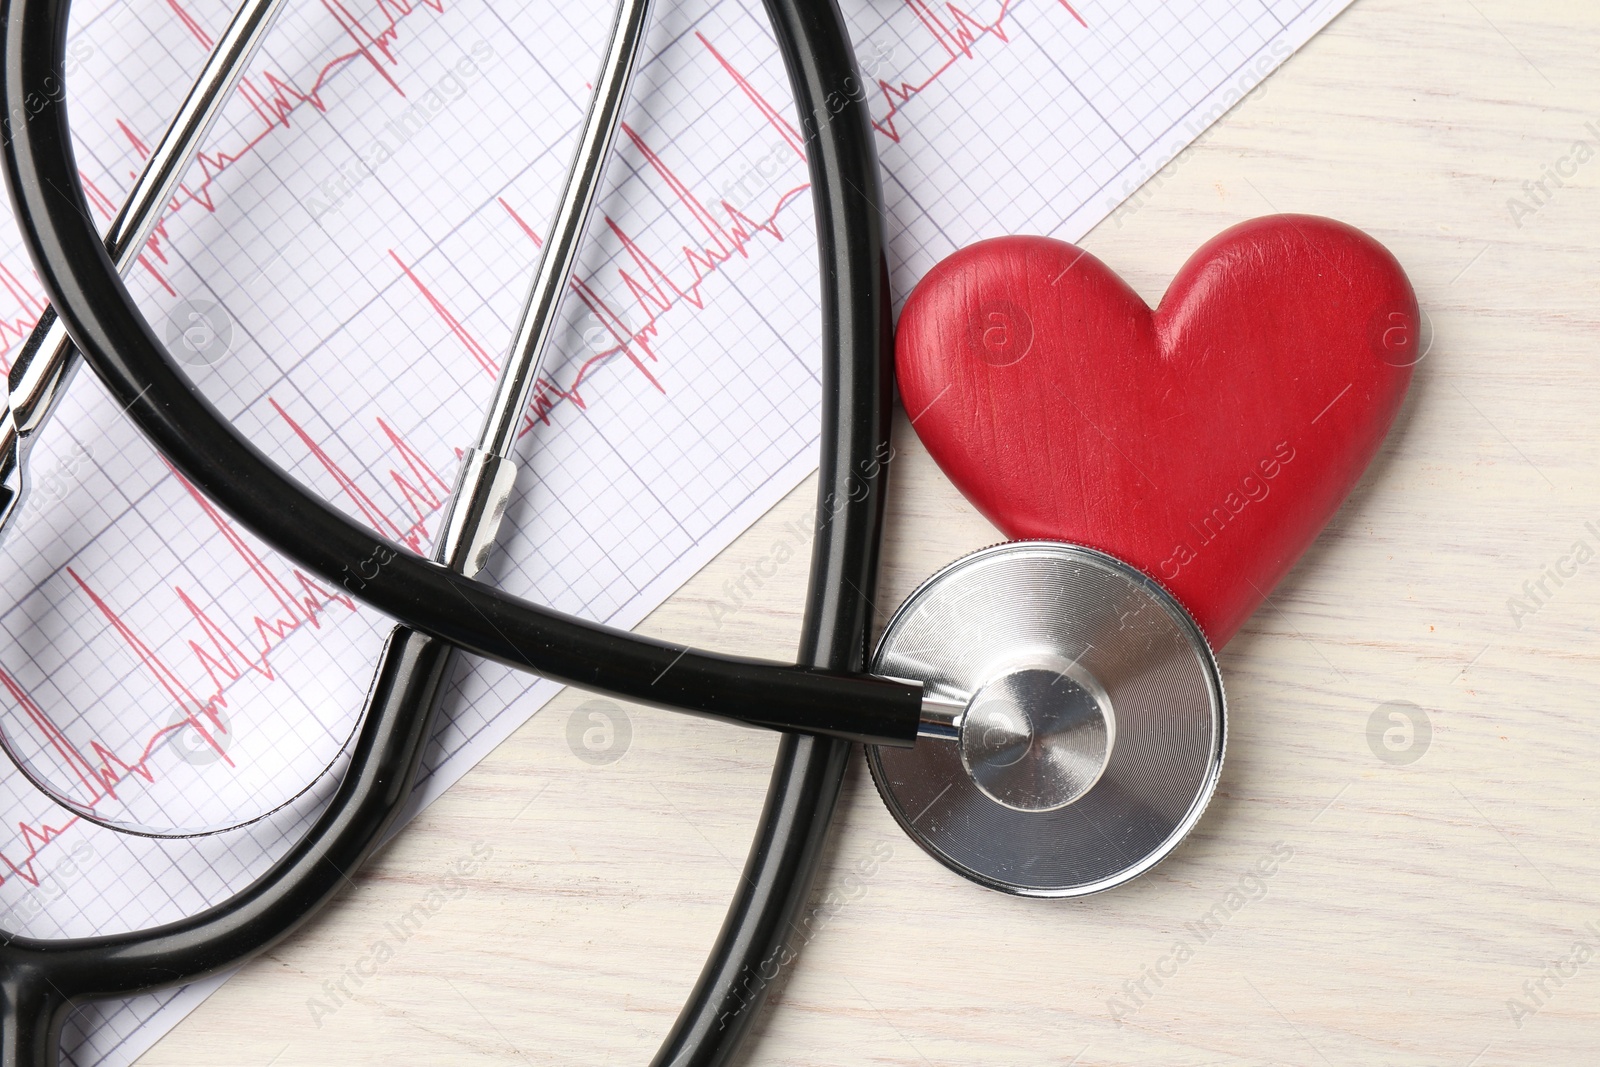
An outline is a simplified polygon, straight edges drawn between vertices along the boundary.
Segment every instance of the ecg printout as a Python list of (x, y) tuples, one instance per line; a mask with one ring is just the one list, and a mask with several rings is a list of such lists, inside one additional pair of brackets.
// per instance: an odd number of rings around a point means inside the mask
[[(269, 456), (360, 521), (423, 552), (429, 546), (461, 447), (473, 438), (562, 181), (612, 14), (609, 4), (459, 0), (321, 0), (288, 5), (128, 282), (157, 332), (185, 323), (185, 300), (221, 308), (194, 380)], [(567, 612), (630, 628), (816, 467), (819, 328), (814, 237), (801, 139), (776, 45), (754, 0), (660, 0), (608, 179), (521, 445), (522, 476), (488, 580)], [(50, 490), (7, 541), (0, 581), (0, 706), (41, 745), (67, 745), (90, 787), (133, 775), (171, 716), (223, 707), (241, 738), (273, 721), (334, 750), (355, 724), (389, 620), (301, 574), (189, 489), (133, 430), (88, 371), (77, 377), (31, 460)], [(1079, 238), (1349, 2), (1336, 0), (845, 0), (883, 166), (896, 302), (937, 259), (976, 239), (1014, 232)], [(0, 784), (0, 927), (45, 938), (151, 926), (198, 910), (243, 887), (289, 847), (327, 790), (271, 823), (210, 838), (168, 842), (117, 834), (74, 819), (9, 769)], [(73, 9), (68, 94), (82, 175), (100, 226), (109, 221), (232, 10), (221, 0), (78, 0)], [(422, 801), (436, 797), (558, 690), (507, 668), (464, 662), (429, 760)], [(224, 979), (79, 1011), (67, 1027), (69, 1063), (129, 1064)], [(0, 345), (8, 362), (45, 305), (10, 221), (0, 227)], [(81, 738), (89, 711), (127, 734)]]

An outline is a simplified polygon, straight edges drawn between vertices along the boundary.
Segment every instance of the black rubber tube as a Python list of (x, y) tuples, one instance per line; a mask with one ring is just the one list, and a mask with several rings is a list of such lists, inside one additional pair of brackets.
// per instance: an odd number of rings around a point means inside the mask
[[(21, 233), (47, 295), (82, 354), (135, 424), (188, 480), (279, 552), (330, 585), (342, 585), (395, 620), (484, 657), (627, 700), (754, 725), (898, 746), (914, 743), (920, 710), (920, 686), (856, 673), (721, 655), (669, 644), (574, 618), (467, 579), (375, 534), (299, 484), (223, 419), (167, 352), (133, 302), (95, 230), (74, 163), (65, 105), (57, 88), (70, 0), (4, 0), (4, 68), (0, 94), (6, 126), (4, 173)], [(822, 157), (826, 181), (859, 189), (861, 197), (830, 199), (816, 221), (841, 257), (824, 271), (824, 293), (842, 277), (867, 287), (882, 266), (856, 229), (881, 225), (868, 192), (877, 182), (875, 155), (854, 134), (860, 91), (852, 73), (849, 83), (811, 85), (824, 95), (803, 114), (810, 151)], [(376, 576), (351, 586), (346, 579), (369, 570), (374, 559), (387, 560)], [(832, 503), (819, 514), (819, 527), (833, 522)], [(795, 28), (811, 18), (796, 0)], [(851, 480), (846, 494), (869, 489)], [(839, 325), (824, 319), (825, 337)]]
[[(824, 331), (822, 443), (818, 492), (818, 527), (798, 661), (850, 673), (864, 669), (884, 515), (892, 389), (891, 316), (876, 153), (853, 53), (836, 0), (766, 0), (807, 137), (821, 263), (840, 265), (820, 278), (823, 321), (840, 327)], [(655, 1067), (720, 1067), (732, 1058), (762, 1007), (779, 970), (793, 957), (796, 919), (808, 899), (850, 752), (848, 741), (790, 736), (781, 742), (759, 826), (727, 918), (693, 991), (653, 1063)], [(864, 174), (853, 164), (864, 157), (874, 162)], [(822, 127), (832, 127), (832, 138), (816, 137)]]

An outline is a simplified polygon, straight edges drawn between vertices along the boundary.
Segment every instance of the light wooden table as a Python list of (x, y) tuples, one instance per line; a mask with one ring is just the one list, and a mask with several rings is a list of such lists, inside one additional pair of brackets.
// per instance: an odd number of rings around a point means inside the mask
[[(1600, 141), (1600, 7), (1577, 0), (1360, 0), (1174, 167), (1138, 212), (1097, 230), (1085, 244), (1153, 302), (1188, 252), (1236, 220), (1273, 211), (1309, 211), (1349, 220), (1389, 244), (1409, 271), (1437, 335), (1381, 456), (1325, 534), (1224, 655), (1233, 731), (1220, 792), (1192, 838), (1157, 871), (1124, 889), (1080, 902), (1031, 902), (988, 893), (946, 872), (898, 832), (857, 762), (849, 779), (817, 898), (874, 849), (891, 850), (859, 895), (822, 926), (779, 987), (746, 1051), (749, 1064), (1541, 1064), (1591, 1061), (1600, 995), (1600, 817), (1600, 562), (1583, 566), (1533, 615), (1514, 621), (1508, 602), (1600, 521), (1600, 159), (1586, 161), (1538, 211), (1514, 221), (1508, 202), (1582, 140)], [(565, 693), (407, 829), (308, 930), (246, 968), (145, 1058), (144, 1064), (640, 1064), (651, 1056), (698, 971), (737, 877), (768, 775), (773, 737), (635, 708), (627, 756), (605, 767), (576, 760), (564, 739), (568, 715), (587, 697)], [(803, 567), (787, 566), (718, 630), (708, 623), (724, 581), (766, 554), (783, 524), (807, 513), (809, 485), (767, 516), (648, 621), (647, 633), (781, 658), (792, 655)], [(881, 606), (891, 606), (940, 564), (997, 538), (931, 464), (901, 420)], [(493, 855), (335, 1014), (314, 1023), (308, 1005), (480, 841)], [(1432, 743), (1410, 766), (1380, 761), (1368, 743), (1371, 713), (1394, 699), (1427, 709)], [(1187, 930), (1277, 846), (1293, 855), (1203, 944)], [(1182, 937), (1193, 953), (1118, 1026), (1107, 1001), (1163, 960)]]

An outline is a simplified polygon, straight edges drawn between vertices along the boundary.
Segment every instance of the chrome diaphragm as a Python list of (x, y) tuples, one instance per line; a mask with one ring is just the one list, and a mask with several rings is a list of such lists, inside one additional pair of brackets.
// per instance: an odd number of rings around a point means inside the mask
[(915, 591), (891, 618), (873, 659), (872, 673), (923, 681), (930, 705), (945, 709), (925, 739), (910, 749), (867, 748), (871, 774), (888, 808), (907, 833), (942, 864), (987, 887), (1024, 896), (1075, 896), (1101, 891), (1134, 878), (1167, 856), (1197, 822), (1219, 779), (1225, 743), (1225, 701), (1219, 670), (1203, 633), (1180, 603), (1149, 576), (1101, 551), (1059, 542), (1023, 541), (989, 547), (949, 564)]

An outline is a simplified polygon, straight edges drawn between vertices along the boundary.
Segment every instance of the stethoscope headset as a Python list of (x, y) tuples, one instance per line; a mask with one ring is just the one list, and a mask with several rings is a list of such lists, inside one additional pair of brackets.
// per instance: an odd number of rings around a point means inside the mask
[[(5, 0), (0, 5), (0, 110), (9, 117), (3, 164), (19, 226), (44, 288), (70, 339), (132, 421), (181, 475), (270, 546), (333, 587), (373, 557), (386, 561), (357, 591), (364, 602), (400, 622), (386, 643), (342, 781), (306, 835), (260, 878), (226, 902), (166, 926), (123, 934), (49, 941), (9, 935), (0, 947), (0, 1065), (56, 1064), (61, 1026), (76, 1001), (129, 995), (218, 973), (285, 938), (327, 901), (387, 836), (410, 795), (458, 649), (549, 678), (644, 704), (785, 732), (745, 875), (708, 962), (655, 1063), (719, 1064), (731, 1057), (764, 999), (745, 979), (779, 953), (808, 894), (852, 742), (865, 743), (872, 775), (896, 820), (938, 861), (985, 886), (1032, 896), (1076, 896), (1127, 881), (1168, 854), (1200, 816), (1219, 774), (1225, 731), (1221, 681), (1206, 639), (1181, 605), (1140, 571), (1091, 549), (1051, 542), (1009, 542), (958, 560), (927, 581), (892, 617), (868, 671), (867, 646), (884, 514), (892, 388), (891, 321), (879, 171), (848, 34), (834, 0), (765, 0), (805, 134), (818, 239), (823, 353), (818, 514), (800, 644), (794, 665), (728, 656), (665, 643), (563, 615), (472, 580), (489, 554), (515, 471), (495, 412), (482, 438), (506, 445), (469, 451), (431, 561), (381, 537), (306, 490), (221, 417), (161, 343), (121, 280), (115, 255), (144, 243), (137, 224), (96, 233), (75, 166), (60, 83), (70, 5), (64, 0)], [(496, 390), (513, 400), (496, 411), (518, 419), (579, 238), (645, 23), (645, 0), (624, 0), (555, 231), (543, 255), (518, 340), (535, 358)], [(251, 0), (234, 19), (201, 79), (242, 66), (282, 0)], [(225, 79), (216, 79), (173, 123), (194, 129)], [(52, 401), (49, 389), (21, 428), (36, 432)], [(166, 165), (181, 172), (189, 153), (174, 149)], [(45, 374), (64, 383), (70, 364)]]

